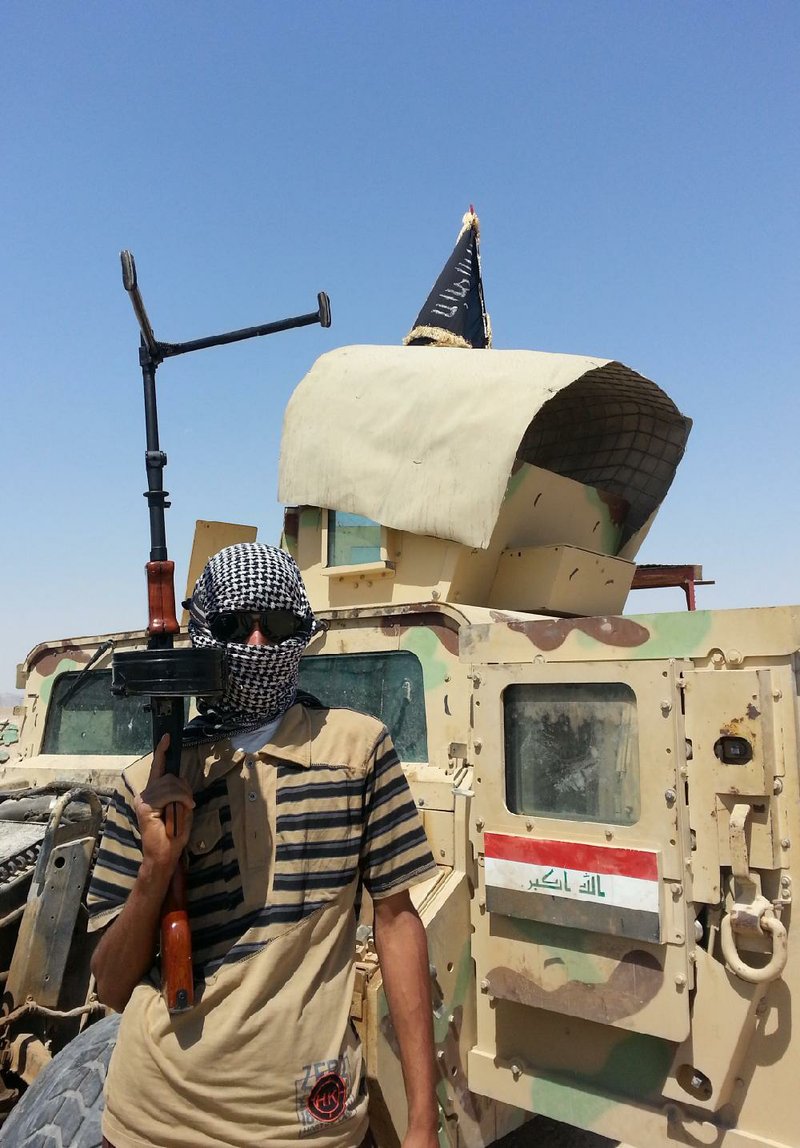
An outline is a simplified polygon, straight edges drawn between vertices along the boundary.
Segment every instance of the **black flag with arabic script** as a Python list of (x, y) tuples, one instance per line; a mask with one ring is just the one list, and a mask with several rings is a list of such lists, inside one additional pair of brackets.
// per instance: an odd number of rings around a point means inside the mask
[(405, 345), (429, 345), (468, 348), (489, 348), (491, 344), (491, 327), (484, 303), (479, 250), (479, 220), (471, 208), (463, 218), (462, 225), (455, 247), (419, 314), (412, 329), (403, 341)]

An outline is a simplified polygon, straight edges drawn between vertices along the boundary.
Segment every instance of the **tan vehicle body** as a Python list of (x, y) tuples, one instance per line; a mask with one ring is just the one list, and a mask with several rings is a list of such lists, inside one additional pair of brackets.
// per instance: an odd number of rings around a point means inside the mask
[[(440, 873), (415, 893), (430, 949), (442, 1148), (487, 1146), (535, 1113), (642, 1148), (664, 1145), (800, 1145), (790, 1048), (792, 994), (800, 992), (800, 953), (791, 923), (792, 855), (800, 843), (797, 694), (800, 607), (622, 616), (635, 571), (635, 556), (680, 461), (690, 425), (658, 387), (619, 364), (566, 356), (424, 348), (345, 348), (321, 359), (296, 391), (287, 411), (281, 462), (281, 498), (287, 505), (283, 542), (302, 569), (315, 612), (329, 623), (303, 661), (318, 684), (341, 664), (372, 689), (383, 665), (402, 667), (382, 688), (407, 751), (404, 764)], [(60, 782), (109, 787), (132, 755), (45, 752), (51, 695), (59, 677), (87, 665), (105, 639), (96, 637), (38, 645), (20, 669), (26, 695), (18, 754), (0, 766), (0, 789)], [(360, 929), (353, 1016), (365, 1042), (374, 1128), (381, 1148), (397, 1145), (405, 1130), (402, 1079), (367, 915)], [(190, 586), (208, 554), (253, 530), (201, 522), (190, 567)], [(30, 925), (7, 985), (14, 1003), (32, 991)], [(18, 1042), (5, 1049), (5, 1066), (26, 1077)], [(144, 644), (144, 634), (110, 635), (114, 649)], [(110, 645), (89, 672), (108, 670)]]

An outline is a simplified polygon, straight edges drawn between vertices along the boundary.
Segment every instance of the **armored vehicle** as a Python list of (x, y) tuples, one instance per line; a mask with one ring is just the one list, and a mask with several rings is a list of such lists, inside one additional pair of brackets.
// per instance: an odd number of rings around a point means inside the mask
[[(282, 543), (302, 569), (315, 611), (328, 625), (303, 658), (300, 684), (327, 704), (352, 706), (382, 718), (393, 735), (438, 864), (438, 876), (413, 892), (429, 941), (442, 1148), (483, 1148), (537, 1114), (641, 1148), (708, 1145), (743, 1148), (799, 1145), (790, 1052), (792, 990), (800, 990), (800, 961), (791, 956), (792, 857), (800, 838), (796, 696), (800, 607), (623, 615), (633, 586), (670, 580), (670, 570), (637, 570), (636, 557), (683, 456), (690, 424), (660, 387), (618, 362), (524, 351), (358, 346), (324, 354), (297, 388), (286, 409), (279, 493), (286, 508)], [(0, 1138), (10, 1144), (98, 1145), (98, 1095), (116, 1018), (101, 1019), (89, 973), (83, 897), (107, 797), (121, 769), (149, 749), (150, 726), (140, 698), (114, 699), (109, 690), (111, 652), (144, 646), (144, 633), (125, 633), (40, 644), (20, 667), (25, 701), (18, 755), (0, 766), (1, 936), (5, 991), (2, 1056), (7, 1106), (29, 1084)], [(367, 908), (358, 933), (358, 978), (351, 1011), (365, 1043), (374, 1131), (380, 1148), (395, 1148), (405, 1131), (402, 1083)], [(187, 583), (220, 545), (255, 536), (254, 528), (200, 522)], [(682, 567), (671, 573), (691, 597), (698, 571)]]

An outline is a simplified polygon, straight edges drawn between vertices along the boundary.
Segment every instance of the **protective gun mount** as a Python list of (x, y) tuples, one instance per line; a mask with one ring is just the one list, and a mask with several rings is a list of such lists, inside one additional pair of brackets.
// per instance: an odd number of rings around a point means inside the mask
[[(316, 323), (328, 328), (332, 322), (328, 295), (319, 292), (317, 312), (181, 343), (164, 343), (156, 339), (139, 290), (133, 253), (124, 250), (121, 254), (123, 284), (130, 297), (141, 332), (139, 359), (143, 377), (146, 433), (147, 498), (150, 524), (150, 557), (146, 566), (149, 612), (147, 650), (117, 652), (112, 659), (112, 691), (116, 694), (150, 697), (154, 749), (166, 732), (170, 737), (166, 758), (166, 771), (179, 775), (186, 697), (210, 698), (219, 697), (225, 688), (225, 664), (220, 650), (174, 649), (174, 635), (180, 631), (175, 609), (174, 563), (168, 559), (164, 511), (170, 504), (163, 486), (163, 471), (168, 459), (159, 442), (155, 375), (165, 358)], [(162, 910), (161, 933), (162, 977), (164, 993), (170, 1012), (184, 1011), (194, 1003), (190, 929), (186, 910), (185, 873), (179, 865)], [(165, 824), (171, 837), (178, 833), (178, 811), (174, 804), (165, 811)]]

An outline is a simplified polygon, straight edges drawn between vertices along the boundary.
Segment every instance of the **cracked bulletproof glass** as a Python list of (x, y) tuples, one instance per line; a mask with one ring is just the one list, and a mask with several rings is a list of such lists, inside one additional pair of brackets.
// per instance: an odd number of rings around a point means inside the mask
[(624, 683), (520, 684), (507, 687), (503, 695), (507, 807), (514, 813), (625, 825), (635, 824), (640, 815), (638, 729), (635, 693)]

